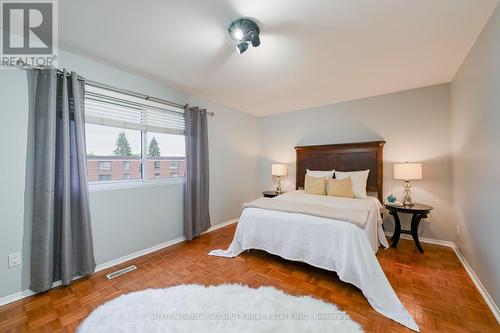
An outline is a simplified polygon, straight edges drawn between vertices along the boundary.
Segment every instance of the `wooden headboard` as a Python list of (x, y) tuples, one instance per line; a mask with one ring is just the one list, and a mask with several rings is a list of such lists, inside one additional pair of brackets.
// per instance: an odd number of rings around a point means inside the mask
[(386, 141), (373, 141), (367, 142), (322, 145), (308, 146), (299, 146), (295, 147), (296, 153), (296, 189), (303, 188), (305, 179), (306, 169), (327, 171), (325, 170), (352, 171), (370, 170), (367, 185), (367, 192), (377, 192), (378, 199), (383, 203), (383, 146)]

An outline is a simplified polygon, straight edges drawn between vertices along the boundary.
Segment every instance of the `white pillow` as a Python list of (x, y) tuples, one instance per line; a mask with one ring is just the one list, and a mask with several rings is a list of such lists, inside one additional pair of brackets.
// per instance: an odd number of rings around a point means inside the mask
[(335, 170), (326, 171), (322, 171), (312, 170), (306, 169), (306, 174), (313, 177), (326, 177), (328, 182), (328, 179), (333, 179), (333, 176), (335, 172)]
[(364, 199), (368, 197), (366, 192), (367, 180), (370, 170), (363, 171), (357, 171), (347, 172), (335, 171), (335, 178), (341, 180), (346, 178), (351, 177), (353, 188), (353, 192), (354, 198)]

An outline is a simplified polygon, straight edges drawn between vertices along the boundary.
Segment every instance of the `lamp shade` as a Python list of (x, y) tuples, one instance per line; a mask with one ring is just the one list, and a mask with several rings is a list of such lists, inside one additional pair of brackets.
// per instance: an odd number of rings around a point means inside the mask
[(401, 180), (415, 180), (422, 179), (422, 164), (420, 163), (411, 163), (405, 162), (407, 163), (398, 163), (394, 164), (394, 179)]
[(287, 174), (287, 165), (285, 164), (272, 164), (272, 175), (275, 176), (286, 176)]

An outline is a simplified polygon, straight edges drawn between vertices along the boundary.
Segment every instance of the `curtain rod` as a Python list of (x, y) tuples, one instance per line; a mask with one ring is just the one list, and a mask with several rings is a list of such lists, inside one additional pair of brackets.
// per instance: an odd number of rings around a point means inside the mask
[[(90, 80), (88, 80), (81, 76), (77, 76), (79, 80), (83, 80), (87, 84), (94, 87), (101, 88), (128, 95), (140, 98), (146, 100), (160, 103), (172, 106), (174, 107), (185, 108), (186, 105), (181, 104), (150, 96), (144, 94), (138, 93), (128, 90), (115, 87), (105, 84)], [(27, 66), (9, 66), (16, 68), (26, 70), (32, 69), (45, 70), (50, 68), (45, 67)], [(215, 117), (215, 113), (205, 110), (208, 116)], [(57, 74), (61, 75), (65, 71), (58, 69), (56, 69)], [(66, 72), (69, 74), (71, 72)]]

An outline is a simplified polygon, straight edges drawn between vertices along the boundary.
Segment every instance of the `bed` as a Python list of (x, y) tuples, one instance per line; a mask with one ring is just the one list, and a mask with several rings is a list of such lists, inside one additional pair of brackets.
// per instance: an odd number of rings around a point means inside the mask
[[(296, 190), (268, 200), (276, 200), (267, 203), (277, 206), (269, 209), (265, 209), (250, 205), (243, 209), (233, 240), (228, 249), (211, 251), (210, 255), (226, 257), (234, 257), (249, 249), (258, 249), (290, 260), (304, 262), (316, 267), (336, 272), (341, 280), (354, 285), (359, 288), (375, 310), (415, 331), (419, 331), (418, 326), (399, 300), (389, 283), (375, 255), (381, 245), (387, 248), (388, 244), (382, 229), (381, 208), (383, 179), (382, 158), (383, 141), (372, 142), (296, 147)], [(365, 199), (353, 199), (306, 194), (303, 190), (306, 169), (315, 170), (330, 170), (351, 171), (370, 170), (366, 190), (371, 196)], [(339, 219), (325, 217), (320, 214), (301, 213), (279, 210), (278, 206), (292, 204), (327, 207), (332, 210), (352, 209), (358, 211), (366, 211), (368, 217), (362, 226)]]

